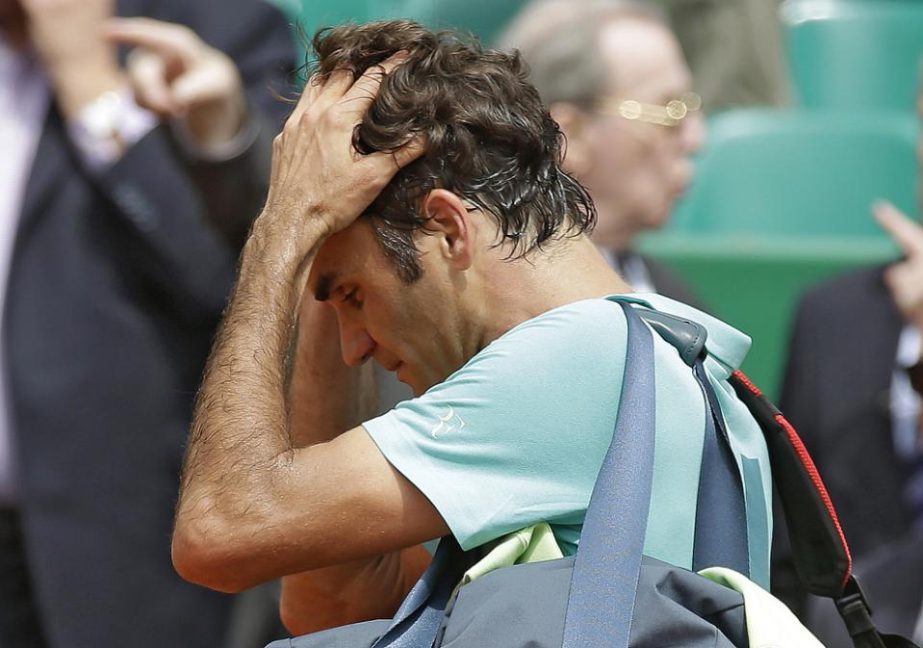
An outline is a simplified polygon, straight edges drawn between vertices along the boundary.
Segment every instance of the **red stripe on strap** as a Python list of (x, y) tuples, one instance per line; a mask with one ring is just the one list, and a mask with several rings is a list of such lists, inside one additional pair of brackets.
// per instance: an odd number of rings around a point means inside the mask
[(814, 486), (820, 496), (829, 516), (833, 523), (847, 558), (847, 567), (841, 587), (845, 588), (852, 571), (852, 561), (850, 551), (835, 510), (826, 488), (814, 463), (803, 443), (795, 430), (782, 414), (777, 414), (774, 418), (778, 424), (782, 426)]
[(740, 383), (744, 385), (750, 392), (759, 397), (762, 397), (763, 395), (760, 389), (752, 383), (748, 377), (740, 370), (735, 370), (733, 373), (733, 377), (737, 379)]

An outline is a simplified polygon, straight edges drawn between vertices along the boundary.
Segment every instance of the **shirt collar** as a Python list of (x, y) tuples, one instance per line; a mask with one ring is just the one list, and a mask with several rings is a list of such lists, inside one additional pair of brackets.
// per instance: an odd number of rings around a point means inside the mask
[(726, 379), (739, 368), (751, 346), (752, 341), (750, 337), (724, 322), (695, 308), (655, 293), (638, 293), (630, 296), (633, 300), (653, 308), (691, 320), (704, 326), (709, 334), (706, 343), (709, 359), (716, 363), (710, 368), (717, 378)]

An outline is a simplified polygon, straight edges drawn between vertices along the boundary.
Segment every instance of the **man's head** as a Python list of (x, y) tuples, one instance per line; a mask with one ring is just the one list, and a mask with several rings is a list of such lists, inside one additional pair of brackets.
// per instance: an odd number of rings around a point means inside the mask
[(562, 239), (578, 237), (594, 225), (595, 211), (585, 189), (561, 169), (563, 137), (528, 80), (518, 55), (482, 50), (477, 44), (448, 33), (433, 33), (412, 22), (397, 21), (322, 30), (314, 39), (318, 78), (344, 68), (357, 75), (402, 50), (407, 59), (383, 79), (378, 93), (353, 135), (353, 145), (361, 153), (396, 150), (415, 137), (425, 142), (425, 154), (399, 171), (357, 222), (326, 240), (313, 263), (310, 284), (317, 298), (329, 301), (337, 311), (345, 360), (356, 365), (371, 356), (419, 393), (445, 378), (485, 345), (501, 326), (497, 314), (484, 312), (512, 266), (541, 263), (539, 257), (554, 253)]
[(337, 69), (349, 69), (357, 75), (399, 51), (407, 51), (407, 61), (385, 79), (371, 107), (355, 133), (354, 144), (359, 152), (394, 150), (415, 136), (423, 136), (427, 148), (423, 157), (401, 170), (366, 213), (387, 253), (395, 259), (404, 281), (413, 282), (421, 272), (411, 233), (425, 231), (426, 215), (420, 212), (421, 201), (431, 189), (444, 188), (494, 219), (499, 229), (498, 243), (512, 245), (514, 256), (523, 255), (560, 236), (582, 233), (593, 225), (595, 213), (584, 189), (561, 169), (562, 135), (531, 85), (518, 55), (482, 49), (477, 43), (450, 32), (434, 33), (408, 20), (324, 29), (315, 36), (313, 45), (317, 60), (316, 74), (322, 77)]
[[(589, 189), (600, 215), (594, 238), (600, 245), (617, 250), (627, 247), (636, 233), (664, 225), (673, 205), (691, 180), (692, 168), (688, 157), (702, 146), (703, 127), (696, 105), (690, 105), (691, 77), (677, 41), (660, 15), (649, 7), (626, 0), (538, 0), (525, 7), (501, 39), (500, 45), (505, 49), (518, 48), (531, 69), (530, 77), (568, 138), (565, 166)], [(676, 100), (669, 111), (664, 108)]]

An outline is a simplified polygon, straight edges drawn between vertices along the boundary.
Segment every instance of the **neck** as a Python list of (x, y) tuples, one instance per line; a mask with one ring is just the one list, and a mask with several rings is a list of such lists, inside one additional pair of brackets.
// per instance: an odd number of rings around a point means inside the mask
[(558, 241), (524, 259), (508, 261), (502, 259), (502, 250), (491, 266), (489, 287), (481, 306), (482, 316), (491, 324), (485, 328), (481, 348), (513, 327), (554, 308), (585, 299), (598, 298), (613, 294), (633, 292), (631, 287), (612, 270), (586, 236)]

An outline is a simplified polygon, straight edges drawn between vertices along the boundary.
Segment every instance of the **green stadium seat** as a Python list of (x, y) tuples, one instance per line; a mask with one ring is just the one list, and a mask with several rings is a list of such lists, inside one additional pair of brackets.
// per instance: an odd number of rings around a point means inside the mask
[(458, 29), (475, 34), (485, 45), (489, 45), (523, 4), (525, 0), (404, 0), (400, 15), (412, 18), (433, 28), (447, 28)]
[(641, 241), (640, 248), (678, 273), (702, 299), (708, 311), (751, 336), (754, 342), (742, 368), (772, 399), (778, 396), (791, 319), (798, 298), (805, 289), (823, 279), (860, 266), (881, 263), (897, 257), (896, 248), (888, 241), (879, 238), (781, 237), (743, 238), (731, 235), (712, 235), (677, 234), (669, 236), (648, 236)]
[(923, 54), (923, 3), (918, 0), (789, 0), (782, 5), (781, 16), (796, 99), (802, 106), (811, 108), (912, 110), (918, 81), (920, 59)]
[(914, 180), (916, 176), (915, 146), (918, 128), (915, 117), (899, 113), (846, 113), (750, 109), (726, 112), (710, 119), (707, 145), (700, 155), (692, 188), (677, 209), (670, 227), (672, 231), (760, 236), (771, 235), (882, 236), (868, 211), (875, 199), (886, 198), (908, 213), (915, 205)]
[(285, 12), (294, 23), (301, 25), (309, 35), (319, 27), (349, 22), (359, 22), (389, 18), (410, 18), (434, 28), (456, 28), (476, 34), (485, 43), (490, 43), (526, 0), (335, 0), (270, 0)]
[(900, 113), (860, 114), (751, 110), (742, 110), (717, 115), (709, 121), (708, 144), (700, 156), (694, 184), (665, 231), (644, 237), (640, 248), (673, 268), (690, 283), (714, 313), (752, 336), (755, 342), (743, 369), (772, 396), (777, 395), (792, 312), (799, 295), (812, 283), (858, 266), (884, 262), (897, 256), (896, 248), (871, 218), (869, 206), (877, 198), (887, 198), (908, 213), (916, 214), (914, 197), (916, 124), (914, 116)]
[(303, 55), (304, 45), (297, 32), (302, 31), (309, 39), (318, 28), (349, 22), (357, 22), (393, 18), (410, 18), (432, 28), (452, 28), (472, 33), (488, 46), (526, 0), (306, 0), (269, 0), (286, 13), (293, 24)]

